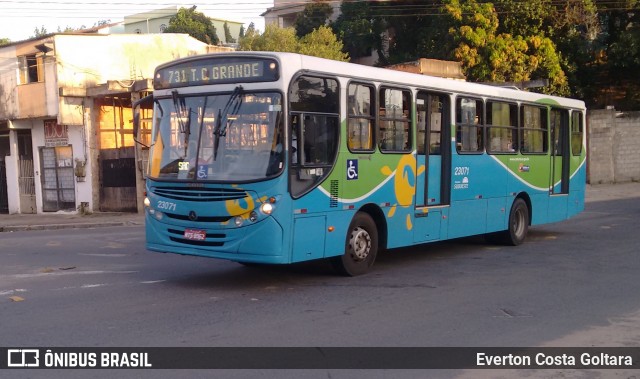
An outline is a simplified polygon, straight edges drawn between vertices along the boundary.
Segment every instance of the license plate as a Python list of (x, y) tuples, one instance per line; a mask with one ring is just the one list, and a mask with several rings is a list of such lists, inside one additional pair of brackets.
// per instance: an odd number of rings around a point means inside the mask
[(190, 229), (185, 229), (184, 234), (184, 238), (189, 240), (204, 241), (206, 238), (206, 233), (204, 230)]

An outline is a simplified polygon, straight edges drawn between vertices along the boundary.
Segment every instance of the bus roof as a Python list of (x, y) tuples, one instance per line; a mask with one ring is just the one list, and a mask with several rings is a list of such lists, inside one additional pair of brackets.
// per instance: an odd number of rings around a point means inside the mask
[(363, 81), (391, 83), (395, 85), (441, 91), (447, 93), (461, 93), (481, 97), (488, 97), (539, 103), (551, 103), (570, 108), (585, 109), (585, 103), (581, 100), (549, 95), (510, 88), (438, 77), (363, 65), (292, 53), (259, 51), (255, 52), (242, 51), (226, 53), (214, 53), (183, 58), (160, 65), (156, 70), (191, 60), (240, 56), (267, 57), (275, 58), (281, 62), (283, 68), (292, 73), (302, 71), (321, 73), (350, 78)]

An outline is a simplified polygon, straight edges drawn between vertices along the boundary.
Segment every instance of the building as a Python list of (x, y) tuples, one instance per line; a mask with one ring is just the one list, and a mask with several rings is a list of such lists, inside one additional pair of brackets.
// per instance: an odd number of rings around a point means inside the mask
[[(295, 1), (287, 0), (274, 0), (274, 6), (268, 9), (261, 15), (265, 20), (265, 25), (275, 24), (282, 28), (293, 27), (295, 24), (296, 17), (303, 12), (306, 5), (313, 3), (312, 0)], [(340, 6), (341, 2), (337, 1), (338, 2), (327, 2), (333, 7), (333, 12), (330, 18), (330, 21), (335, 21), (340, 14)]]
[(466, 81), (466, 77), (464, 74), (461, 62), (447, 61), (432, 59), (421, 58), (414, 61), (387, 66), (385, 68), (394, 70), (414, 73), (418, 74), (434, 76), (456, 80)]
[[(124, 17), (124, 33), (133, 34), (144, 34), (163, 33), (168, 26), (171, 18), (176, 15), (180, 7), (176, 6), (169, 7), (136, 14)], [(216, 32), (221, 44), (226, 44), (237, 43), (243, 23), (234, 21), (221, 19), (214, 17), (209, 17), (214, 25)], [(224, 26), (226, 22), (232, 37), (235, 41), (226, 41), (225, 37)]]
[(183, 34), (144, 34), (140, 35), (114, 34), (110, 35), (75, 33), (62, 33), (14, 43), (0, 47), (0, 213), (35, 213), (65, 211), (77, 212), (112, 211), (136, 211), (141, 208), (143, 185), (142, 164), (136, 158), (132, 129), (132, 115), (131, 104), (149, 91), (155, 67), (162, 63), (181, 57), (210, 52), (214, 48)]

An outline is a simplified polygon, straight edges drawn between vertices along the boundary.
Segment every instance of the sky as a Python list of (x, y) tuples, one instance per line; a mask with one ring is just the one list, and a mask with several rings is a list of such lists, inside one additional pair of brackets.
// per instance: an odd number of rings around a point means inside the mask
[(244, 22), (246, 27), (253, 21), (257, 29), (264, 30), (264, 20), (260, 15), (269, 7), (273, 7), (273, 0), (205, 0), (200, 3), (186, 0), (167, 1), (163, 0), (156, 1), (150, 0), (116, 0), (112, 2), (108, 0), (89, 0), (85, 1), (69, 0), (0, 0), (0, 39), (7, 38), (14, 42), (30, 38), (35, 35), (35, 29), (44, 27), (48, 33), (53, 33), (68, 27), (77, 28), (82, 26), (91, 27), (104, 20), (112, 22), (122, 21), (124, 16), (172, 6), (177, 6), (189, 8), (194, 5), (198, 6), (196, 10), (204, 13), (211, 17), (233, 21)]

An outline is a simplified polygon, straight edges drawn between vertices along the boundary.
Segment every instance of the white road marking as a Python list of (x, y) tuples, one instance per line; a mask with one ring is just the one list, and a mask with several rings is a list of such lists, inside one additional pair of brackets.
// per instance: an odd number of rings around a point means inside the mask
[(8, 279), (6, 278), (20, 279), (42, 277), (58, 276), (81, 275), (89, 275), (112, 274), (128, 274), (137, 273), (140, 271), (56, 271), (52, 272), (24, 274), (4, 275), (0, 275), (0, 279)]
[(93, 253), (79, 253), (78, 255), (84, 256), (103, 257), (124, 257), (128, 255), (119, 253), (115, 254), (111, 254), (103, 253), (105, 254)]

